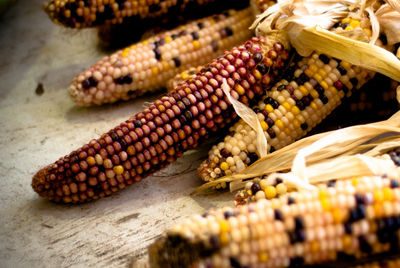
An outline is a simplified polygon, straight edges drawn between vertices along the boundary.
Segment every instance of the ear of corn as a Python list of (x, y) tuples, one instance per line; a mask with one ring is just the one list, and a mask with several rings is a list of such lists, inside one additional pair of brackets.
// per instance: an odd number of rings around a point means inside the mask
[(73, 0), (52, 0), (44, 4), (43, 8), (53, 22), (67, 27), (78, 28), (90, 27), (108, 24), (119, 24), (133, 21), (146, 23), (146, 19), (157, 19), (182, 15), (186, 13), (193, 13), (201, 9), (215, 9), (220, 10), (220, 6), (225, 7), (225, 9), (238, 7), (241, 8), (248, 5), (248, 1), (237, 0), (231, 1), (217, 0), (194, 0), (176, 1), (172, 0), (160, 1), (147, 1), (133, 0), (119, 1), (109, 0), (95, 1)]
[(323, 265), (335, 264), (339, 267), (348, 267), (354, 260), (384, 254), (397, 254), (399, 245), (400, 213), (400, 199), (399, 178), (377, 177), (361, 177), (342, 181), (329, 185), (321, 184), (316, 191), (291, 193), (272, 200), (264, 200), (234, 208), (225, 208), (192, 217), (175, 226), (150, 247), (150, 259), (152, 267), (290, 267), (305, 265)]
[[(309, 57), (300, 58), (295, 67), (285, 74), (288, 78), (280, 81), (276, 85), (266, 92), (262, 100), (253, 109), (257, 114), (267, 140), (269, 152), (279, 149), (297, 140), (305, 135), (335, 109), (346, 95), (350, 96), (353, 89), (358, 89), (374, 76), (374, 72), (358, 67), (323, 54), (314, 53)], [(241, 171), (250, 164), (258, 160), (259, 155), (256, 149), (256, 132), (242, 120), (230, 128), (230, 134), (225, 137), (223, 141), (212, 147), (209, 153), (209, 157), (201, 164), (198, 170), (199, 176), (206, 182), (216, 180), (221, 177), (230, 175)], [(345, 18), (337, 26), (339, 30), (347, 29), (349, 21), (352, 25), (359, 25), (355, 19)], [(226, 183), (220, 183), (217, 188), (226, 187)]]
[[(234, 111), (220, 87), (224, 78), (231, 87), (231, 95), (242, 102), (249, 105), (258, 100), (264, 89), (268, 89), (272, 80), (282, 72), (287, 63), (288, 51), (281, 43), (276, 42), (269, 48), (268, 40), (262, 37), (249, 40), (239, 47), (234, 48), (205, 66), (194, 78), (179, 84), (175, 90), (154, 103), (143, 111), (133, 116), (113, 129), (60, 159), (54, 163), (43, 168), (33, 177), (32, 184), (33, 189), (41, 196), (57, 202), (82, 202), (100, 198), (119, 190), (159, 170), (180, 156), (187, 150), (195, 147), (210, 135), (230, 124), (236, 116)], [(261, 59), (271, 63), (268, 74), (266, 68)]]
[(230, 10), (223, 13), (205, 18), (157, 35), (137, 44), (133, 45), (104, 58), (84, 72), (73, 79), (69, 92), (73, 99), (78, 105), (87, 106), (114, 102), (120, 100), (126, 100), (165, 87), (166, 82), (176, 74), (192, 66), (204, 64), (223, 53), (224, 51), (242, 43), (250, 38), (252, 33), (247, 29), (253, 19), (252, 11), (248, 8), (240, 11)]

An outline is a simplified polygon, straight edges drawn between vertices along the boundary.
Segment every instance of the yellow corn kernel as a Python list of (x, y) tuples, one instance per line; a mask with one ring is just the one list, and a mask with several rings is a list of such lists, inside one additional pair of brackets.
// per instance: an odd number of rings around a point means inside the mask
[(326, 77), (327, 75), (326, 71), (325, 70), (321, 68), (321, 70), (320, 68), (318, 72), (322, 77)]
[(260, 252), (258, 256), (259, 261), (262, 263), (264, 263), (268, 261), (269, 259), (268, 254), (264, 252)]
[(315, 89), (312, 89), (310, 92), (311, 96), (314, 98), (318, 98), (319, 94), (318, 93)]
[(381, 190), (377, 190), (373, 192), (373, 194), (375, 202), (379, 203), (384, 201), (384, 192)]
[(265, 186), (264, 192), (267, 199), (271, 199), (275, 197), (276, 197), (277, 193), (276, 188), (273, 186), (267, 186), (266, 188)]
[(331, 213), (332, 213), (332, 216), (335, 223), (341, 223), (343, 220), (343, 216), (344, 216), (341, 209), (337, 208), (334, 208)]
[(239, 95), (241, 95), (245, 94), (245, 89), (239, 84), (238, 83), (235, 87), (235, 89)]
[(353, 19), (350, 23), (350, 26), (354, 28), (360, 27), (360, 23), (361, 24), (359, 20), (357, 20)]
[(92, 156), (90, 156), (86, 158), (86, 161), (89, 166), (92, 166), (96, 164), (95, 158)]
[(343, 19), (342, 20), (341, 22), (344, 24), (345, 23), (350, 23), (351, 22), (351, 18), (349, 17), (347, 17)]
[(312, 101), (310, 104), (310, 106), (312, 109), (317, 110), (318, 108), (318, 107), (315, 101)]
[(229, 243), (229, 237), (228, 233), (224, 232), (225, 233), (221, 233), (220, 236), (220, 241), (222, 245), (225, 245)]
[(313, 77), (315, 77), (313, 78), (319, 82), (323, 81), (322, 80), (322, 78), (320, 74), (316, 73), (315, 73)]
[(124, 170), (123, 166), (119, 165), (115, 166), (114, 165), (113, 170), (116, 175), (121, 175), (124, 171)]
[(308, 95), (309, 92), (308, 91), (306, 87), (302, 85), (298, 87), (300, 88), (299, 89), (304, 95)]
[(350, 69), (352, 65), (349, 63), (345, 61), (343, 61), (339, 64), (347, 70), (349, 70)]
[(311, 251), (314, 252), (318, 252), (320, 249), (319, 243), (315, 240), (311, 242), (310, 247)]
[(296, 128), (298, 128), (301, 124), (299, 120), (298, 119), (294, 119), (292, 122), (293, 126)]
[(300, 110), (297, 106), (293, 106), (291, 110), (291, 113), (292, 111), (293, 115), (297, 115), (300, 114), (301, 111)]
[(306, 69), (304, 72), (308, 77), (312, 77), (314, 73), (314, 71), (313, 73), (310, 69)]
[(393, 201), (394, 199), (393, 194), (390, 188), (384, 188), (383, 191), (383, 197), (385, 201)]
[(225, 171), (229, 169), (229, 164), (227, 162), (223, 162), (220, 164), (220, 168)]
[(284, 127), (284, 126), (283, 122), (279, 119), (275, 121), (275, 125), (280, 129), (282, 130)]
[(328, 84), (324, 81), (321, 81), (320, 84), (326, 91), (329, 87)]
[(345, 30), (348, 31), (355, 29), (353, 27), (349, 25), (349, 26), (346, 27)]
[(333, 95), (339, 94), (338, 93), (338, 92), (336, 88), (332, 86), (330, 88), (329, 86), (329, 91), (331, 91)]
[(200, 42), (196, 40), (192, 41), (192, 43), (193, 45), (195, 50), (198, 50), (201, 46)]
[(219, 222), (220, 232), (222, 233), (226, 232), (225, 233), (229, 232), (230, 229), (229, 226), (228, 222), (224, 220), (223, 220)]
[(151, 70), (153, 75), (157, 75), (159, 72), (158, 68), (156, 67), (152, 67)]
[(167, 36), (163, 39), (167, 42), (165, 43), (170, 43), (172, 40), (173, 39), (169, 36)]
[(264, 132), (265, 131), (268, 129), (268, 124), (263, 120), (259, 122), (261, 123), (260, 124)]
[(342, 239), (343, 247), (344, 248), (351, 248), (352, 246), (352, 240), (350, 236), (349, 235), (345, 235), (345, 237), (344, 235)]
[(311, 64), (309, 67), (310, 70), (314, 73), (318, 71), (318, 68), (316, 64)]
[(272, 113), (274, 110), (274, 108), (269, 104), (268, 103), (265, 107), (265, 109), (268, 113)]
[(286, 101), (284, 101), (281, 105), (288, 111), (292, 110), (291, 109), (291, 105)]

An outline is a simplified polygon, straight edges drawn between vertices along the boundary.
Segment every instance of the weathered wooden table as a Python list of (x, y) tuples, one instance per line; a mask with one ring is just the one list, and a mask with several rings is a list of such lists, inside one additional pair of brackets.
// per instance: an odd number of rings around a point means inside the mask
[(0, 176), (0, 267), (127, 267), (133, 259), (143, 259), (146, 255), (146, 247), (167, 228), (187, 216), (214, 207), (234, 204), (230, 193), (191, 196), (190, 192), (202, 183), (195, 172), (198, 165), (205, 157), (210, 144), (198, 150), (188, 152), (175, 163), (162, 171), (112, 196), (92, 203), (72, 206), (58, 205), (39, 198), (30, 187), (32, 175), (41, 167), (47, 165), (125, 120), (131, 115), (142, 110), (145, 103), (160, 97), (153, 95), (122, 103), (93, 108), (79, 108), (68, 98), (67, 89), (72, 78), (107, 53), (99, 50), (96, 30), (92, 29), (76, 31), (62, 28), (51, 23), (41, 8), (42, 0), (21, 0), (0, 19)]

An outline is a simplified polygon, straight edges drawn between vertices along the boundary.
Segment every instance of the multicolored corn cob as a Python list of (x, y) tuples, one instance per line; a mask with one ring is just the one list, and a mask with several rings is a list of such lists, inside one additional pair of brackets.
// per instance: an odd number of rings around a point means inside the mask
[[(174, 91), (156, 101), (142, 112), (138, 113), (105, 134), (60, 159), (54, 163), (41, 169), (33, 178), (32, 187), (41, 196), (57, 202), (82, 202), (100, 198), (119, 190), (159, 170), (183, 154), (186, 150), (194, 148), (211, 134), (229, 125), (234, 119), (236, 115), (227, 98), (220, 87), (225, 78), (231, 89), (231, 96), (250, 106), (260, 98), (269, 87), (274, 78), (283, 72), (289, 57), (288, 51), (281, 43), (267, 39), (263, 37), (258, 38), (254, 37), (243, 44), (228, 51), (222, 56), (215, 59), (192, 79), (178, 85)], [(262, 60), (270, 63), (268, 70)]]
[(86, 71), (75, 77), (69, 89), (69, 93), (78, 105), (87, 106), (114, 102), (120, 100), (126, 100), (165, 87), (166, 82), (178, 73), (190, 67), (205, 64), (214, 58), (222, 54), (226, 50), (242, 43), (250, 38), (252, 33), (248, 28), (254, 18), (249, 8), (240, 11), (230, 10), (223, 13), (205, 18), (157, 35), (137, 44), (131, 46), (105, 57)]
[[(272, 152), (285, 146), (304, 136), (336, 108), (341, 102), (345, 95), (350, 96), (352, 90), (358, 89), (374, 76), (374, 72), (369, 71), (323, 54), (314, 53), (309, 57), (301, 58), (294, 67), (285, 75), (286, 77), (265, 93), (263, 99), (252, 109), (256, 112), (265, 136), (268, 142), (268, 151)], [(256, 149), (256, 132), (242, 120), (230, 128), (230, 134), (225, 137), (223, 141), (212, 147), (206, 160), (198, 167), (198, 172), (201, 179), (207, 182), (239, 172), (252, 163), (259, 159), (259, 155)], [(343, 27), (348, 28), (347, 24), (348, 18), (337, 25), (337, 30), (343, 30)], [(227, 185), (223, 183), (217, 186), (223, 188)], [(352, 24), (356, 25), (356, 20), (352, 19)]]
[(292, 267), (305, 265), (319, 265), (326, 268), (328, 264), (334, 264), (338, 267), (347, 267), (355, 260), (385, 254), (399, 254), (400, 206), (400, 197), (399, 178), (372, 176), (338, 181), (332, 185), (320, 184), (316, 190), (290, 193), (272, 200), (263, 200), (234, 208), (220, 209), (192, 217), (173, 227), (151, 246), (149, 251), (151, 267)]
[(226, 9), (236, 7), (243, 7), (248, 5), (248, 1), (244, 0), (224, 1), (226, 0), (191, 0), (177, 1), (171, 0), (163, 1), (117, 0), (99, 0), (95, 1), (75, 0), (51, 0), (43, 5), (45, 11), (54, 23), (73, 28), (78, 28), (91, 27), (108, 24), (119, 24), (128, 22), (134, 20), (140, 22), (145, 19), (158, 19), (166, 17), (172, 17), (188, 13), (192, 13), (201, 8), (215, 8), (220, 5), (224, 5)]

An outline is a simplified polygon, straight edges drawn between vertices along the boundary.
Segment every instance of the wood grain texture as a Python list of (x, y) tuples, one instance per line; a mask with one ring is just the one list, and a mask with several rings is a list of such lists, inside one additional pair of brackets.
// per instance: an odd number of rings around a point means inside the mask
[(189, 196), (190, 192), (201, 183), (194, 170), (205, 157), (210, 144), (204, 146), (199, 150), (188, 152), (174, 164), (150, 177), (108, 198), (87, 204), (74, 206), (59, 205), (40, 199), (30, 187), (31, 178), (38, 169), (54, 161), (125, 120), (131, 115), (143, 109), (145, 103), (156, 99), (159, 95), (148, 96), (124, 103), (93, 108), (77, 108), (67, 95), (67, 87), (73, 77), (107, 53), (99, 50), (96, 29), (75, 31), (65, 29), (51, 23), (41, 8), (42, 0), (20, 0), (1, 19), (0, 30), (0, 171), (0, 267), (128, 267), (132, 260), (142, 260), (146, 255), (146, 247), (169, 226), (194, 213), (200, 213), (212, 207), (232, 204), (232, 197), (229, 193), (200, 196)]

